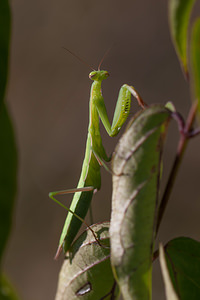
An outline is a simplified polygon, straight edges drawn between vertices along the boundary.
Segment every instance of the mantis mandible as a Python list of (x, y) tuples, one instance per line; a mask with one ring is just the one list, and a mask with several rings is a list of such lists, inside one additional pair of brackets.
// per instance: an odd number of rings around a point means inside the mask
[(85, 156), (80, 177), (78, 184), (77, 189), (52, 192), (48, 196), (53, 200), (57, 202), (59, 201), (54, 197), (61, 194), (74, 193), (70, 208), (68, 212), (62, 232), (60, 237), (58, 249), (55, 258), (57, 258), (63, 247), (65, 252), (69, 250), (72, 243), (81, 226), (82, 222), (81, 220), (84, 219), (89, 209), (92, 197), (95, 190), (99, 190), (101, 185), (101, 179), (100, 168), (103, 161), (108, 162), (112, 159), (108, 157), (102, 143), (99, 125), (99, 120), (100, 118), (109, 136), (113, 137), (117, 135), (128, 116), (130, 111), (131, 95), (135, 97), (142, 108), (144, 108), (145, 104), (139, 95), (133, 87), (125, 84), (120, 88), (119, 94), (115, 109), (112, 125), (110, 124), (101, 90), (102, 81), (108, 78), (109, 74), (106, 70), (100, 70), (100, 66), (99, 64), (98, 71), (93, 70), (89, 75), (89, 79), (93, 80), (90, 93), (89, 110), (89, 122), (87, 139), (86, 144)]

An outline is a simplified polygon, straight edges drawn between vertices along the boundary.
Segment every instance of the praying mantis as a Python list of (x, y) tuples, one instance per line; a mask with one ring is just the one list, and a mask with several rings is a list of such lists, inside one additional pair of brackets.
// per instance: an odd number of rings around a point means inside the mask
[[(62, 232), (60, 237), (59, 244), (55, 257), (57, 259), (63, 248), (65, 252), (69, 251), (72, 243), (81, 226), (84, 219), (89, 209), (92, 198), (95, 191), (100, 189), (101, 185), (101, 180), (100, 167), (104, 164), (103, 161), (108, 162), (112, 159), (108, 157), (102, 143), (99, 125), (99, 120), (101, 120), (107, 132), (110, 137), (116, 136), (129, 115), (131, 102), (131, 95), (137, 99), (139, 105), (143, 108), (146, 106), (142, 99), (136, 91), (133, 86), (125, 84), (120, 88), (113, 119), (112, 126), (109, 121), (101, 89), (102, 81), (108, 78), (109, 74), (106, 70), (100, 70), (101, 62), (97, 70), (90, 72), (89, 77), (93, 82), (91, 87), (89, 105), (89, 122), (87, 139), (86, 144), (85, 156), (79, 181), (76, 189), (66, 190), (49, 193), (49, 197), (56, 202), (60, 204), (68, 210), (68, 212)], [(74, 193), (70, 208), (68, 209), (57, 200), (55, 196), (68, 193)], [(71, 54), (74, 54), (72, 52), (67, 49)]]

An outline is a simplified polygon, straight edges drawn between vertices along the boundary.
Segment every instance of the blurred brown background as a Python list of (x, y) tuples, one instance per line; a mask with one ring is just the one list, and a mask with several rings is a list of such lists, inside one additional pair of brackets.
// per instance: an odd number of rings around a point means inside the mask
[[(15, 284), (22, 299), (33, 300), (54, 299), (59, 269), (63, 258), (58, 261), (53, 260), (66, 213), (63, 209), (48, 198), (48, 192), (61, 189), (76, 187), (79, 177), (85, 149), (88, 121), (88, 105), (91, 82), (88, 78), (89, 69), (68, 53), (61, 46), (67, 47), (96, 68), (105, 51), (112, 46), (111, 50), (105, 59), (102, 67), (110, 72), (111, 76), (103, 84), (103, 92), (109, 115), (111, 119), (120, 86), (124, 83), (133, 84), (147, 103), (164, 103), (170, 100), (174, 102), (178, 110), (186, 117), (190, 104), (190, 91), (182, 75), (169, 34), (167, 14), (167, 1), (115, 0), (67, 0), (55, 1), (39, 0), (33, 1), (20, 0), (12, 2), (12, 13), (13, 17), (11, 50), (10, 75), (7, 98), (13, 118), (19, 154), (19, 171), (17, 203), (13, 220), (13, 231), (8, 246), (5, 264), (5, 269)], [(200, 239), (200, 203), (199, 180), (200, 174), (199, 161), (200, 138), (192, 140), (188, 148), (158, 238), (164, 243), (174, 237), (182, 235)], [(111, 176), (102, 168), (102, 190), (94, 196), (93, 202), (95, 221), (108, 220), (110, 215), (111, 183)], [(178, 137), (177, 125), (173, 122), (166, 147), (167, 162), (164, 169), (168, 175), (173, 159)], [(158, 263), (156, 263), (154, 299), (164, 299), (163, 288)], [(110, 140), (102, 127), (103, 142), (109, 154), (114, 148), (119, 137)], [(198, 2), (194, 16), (200, 12), (200, 6)], [(67, 204), (72, 196), (65, 196)], [(132, 108), (132, 115), (136, 106), (135, 101)]]

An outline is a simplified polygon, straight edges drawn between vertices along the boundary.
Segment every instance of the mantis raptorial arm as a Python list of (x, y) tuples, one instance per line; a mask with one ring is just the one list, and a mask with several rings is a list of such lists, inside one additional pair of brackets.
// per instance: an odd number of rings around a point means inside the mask
[(137, 99), (139, 105), (143, 108), (147, 106), (143, 101), (142, 99), (133, 87), (126, 84), (125, 84), (121, 87), (116, 105), (116, 106), (112, 123), (112, 127), (109, 121), (104, 101), (102, 101), (104, 97), (101, 97), (94, 99), (95, 104), (98, 111), (99, 116), (108, 134), (112, 137), (118, 134), (122, 126), (125, 122), (128, 116), (130, 111), (131, 95)]

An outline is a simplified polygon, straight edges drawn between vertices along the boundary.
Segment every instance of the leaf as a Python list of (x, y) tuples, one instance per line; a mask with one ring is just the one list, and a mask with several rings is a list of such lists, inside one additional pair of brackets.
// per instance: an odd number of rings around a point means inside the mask
[(181, 300), (196, 300), (200, 299), (200, 242), (194, 240), (190, 238), (182, 237), (171, 240), (165, 247), (165, 255), (170, 275), (174, 287), (178, 295)]
[(198, 109), (200, 113), (200, 18), (198, 18), (194, 24), (193, 26), (192, 35), (192, 41), (191, 58), (193, 75), (194, 85), (195, 96), (198, 102)]
[(73, 243), (71, 253), (66, 257), (60, 272), (56, 298), (56, 300), (66, 300), (79, 299), (84, 300), (117, 299), (118, 289), (115, 289), (116, 284), (112, 273), (112, 269), (110, 263), (109, 231), (109, 224), (107, 221), (106, 223), (98, 224), (91, 226), (102, 246), (97, 243), (91, 231), (88, 229)]
[(13, 288), (7, 278), (3, 275), (1, 275), (0, 278), (0, 299), (3, 300), (18, 300), (18, 297), (17, 297), (15, 292)]
[(4, 98), (6, 85), (8, 72), (8, 58), (10, 37), (11, 25), (11, 20), (9, 4), (8, 0), (1, 0), (0, 3), (0, 106)]
[[(1, 263), (2, 257), (11, 228), (11, 220), (15, 194), (16, 190), (16, 172), (17, 158), (15, 140), (12, 125), (7, 110), (3, 101), (4, 101), (6, 87), (8, 72), (9, 45), (10, 41), (11, 19), (9, 3), (7, 0), (2, 0), (0, 3), (0, 139), (1, 143), (0, 152), (0, 265)], [(0, 274), (0, 300), (16, 300), (18, 299), (10, 283), (4, 275)]]
[(195, 2), (195, 0), (169, 0), (169, 21), (171, 37), (175, 47), (178, 57), (186, 75), (187, 78), (188, 74), (188, 70), (187, 51), (188, 29), (190, 16), (191, 14), (192, 8)]
[(0, 152), (0, 262), (3, 253), (8, 235), (10, 231), (11, 223), (11, 216), (15, 192), (16, 186), (16, 151), (13, 131), (12, 127), (7, 111), (3, 102), (4, 98), (8, 72), (8, 58), (10, 35), (10, 26), (11, 20), (9, 4), (7, 0), (2, 0), (4, 1), (0, 1), (0, 139), (1, 143)]
[(160, 243), (159, 249), (159, 253), (161, 269), (165, 285), (166, 299), (169, 300), (179, 300), (177, 296), (175, 291), (174, 290), (173, 285), (171, 281), (170, 276), (168, 271), (166, 262), (164, 252), (163, 246)]
[(16, 191), (16, 176), (17, 160), (16, 147), (15, 143), (13, 130), (11, 122), (7, 112), (7, 109), (3, 103), (0, 108), (0, 139), (1, 143), (0, 152), (0, 209), (0, 259), (1, 259), (11, 227), (12, 219), (12, 214), (14, 202), (14, 199)]
[(173, 103), (169, 101), (169, 103), (168, 101), (165, 105), (165, 109), (166, 108), (172, 112), (175, 113), (176, 111), (176, 109)]
[(141, 300), (151, 299), (152, 263), (152, 258), (155, 230), (155, 224), (157, 213), (158, 197), (160, 174), (161, 157), (164, 139), (166, 133), (167, 125), (171, 115), (170, 111), (163, 106), (159, 105), (154, 105), (140, 112), (132, 121), (128, 126), (127, 130), (120, 140), (115, 150), (113, 160), (113, 185), (112, 210), (110, 230), (111, 246), (111, 262), (113, 266), (114, 272), (124, 299), (143, 299)]

